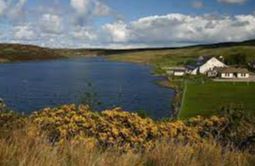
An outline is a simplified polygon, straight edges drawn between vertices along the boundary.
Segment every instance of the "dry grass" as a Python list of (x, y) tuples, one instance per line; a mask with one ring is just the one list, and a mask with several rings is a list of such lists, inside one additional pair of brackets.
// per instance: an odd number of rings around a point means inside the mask
[(141, 165), (156, 166), (174, 165), (183, 166), (204, 166), (202, 165), (211, 166), (209, 165), (218, 166), (226, 165), (233, 166), (238, 166), (255, 165), (255, 157), (248, 153), (231, 150), (233, 148), (222, 148), (219, 144), (207, 142), (201, 144), (189, 145), (177, 144), (172, 142), (166, 143), (159, 143), (152, 151), (132, 153), (134, 152), (121, 153), (113, 149), (104, 150), (97, 148), (88, 147), (85, 143), (73, 144), (67, 142), (60, 146), (54, 146), (50, 145), (42, 138), (34, 138), (27, 135), (21, 131), (17, 131), (8, 139), (0, 139), (0, 165), (35, 166), (86, 166), (94, 165), (97, 166), (127, 166), (132, 165), (137, 166)]

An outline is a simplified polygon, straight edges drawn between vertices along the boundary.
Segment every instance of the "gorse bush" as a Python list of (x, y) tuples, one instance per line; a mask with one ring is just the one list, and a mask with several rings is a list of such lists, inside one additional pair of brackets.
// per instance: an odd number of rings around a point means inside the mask
[(57, 108), (46, 108), (39, 112), (34, 113), (27, 119), (30, 123), (30, 128), (29, 133), (36, 136), (46, 135), (50, 143), (55, 144), (60, 144), (67, 140), (74, 143), (76, 142), (85, 141), (92, 146), (99, 146), (105, 148), (113, 147), (124, 151), (133, 150), (143, 150), (153, 148), (158, 141), (172, 141), (184, 143), (200, 143), (204, 140), (215, 140), (225, 146), (226, 145), (231, 144), (240, 149), (252, 150), (255, 144), (254, 140), (255, 130), (254, 120), (251, 119), (252, 116), (244, 116), (245, 112), (238, 108), (233, 111), (227, 111), (221, 110), (221, 116), (213, 116), (208, 118), (200, 116), (195, 117), (185, 121), (155, 121), (147, 117), (141, 117), (136, 113), (123, 112), (121, 108), (117, 108), (100, 112), (92, 112), (88, 106), (80, 105), (81, 106), (70, 105), (65, 105)]
[[(170, 122), (156, 122), (149, 118), (142, 118), (136, 113), (131, 113), (125, 112), (118, 108), (103, 111), (100, 113), (90, 111), (89, 107), (82, 105), (78, 107), (74, 105), (66, 105), (58, 108), (51, 109), (47, 108), (39, 112), (33, 114), (30, 118), (35, 128), (36, 134), (46, 134), (48, 137), (51, 143), (61, 143), (67, 140), (76, 141), (85, 140), (89, 140), (97, 145), (104, 147), (115, 147), (123, 150), (136, 149), (150, 149), (155, 145), (156, 141), (163, 140), (171, 140), (173, 139), (184, 142), (197, 142), (201, 141), (199, 136), (197, 130), (187, 126), (182, 121)], [(39, 130), (43, 133), (38, 133)]]
[(245, 149), (248, 145), (255, 153), (255, 119), (254, 115), (246, 111), (243, 105), (229, 104), (231, 105), (226, 105), (221, 107), (219, 114), (227, 120), (227, 122), (225, 126), (223, 131), (221, 132), (222, 138), (225, 143), (231, 142), (236, 146), (242, 149)]
[(211, 116), (213, 117), (207, 118), (200, 116), (196, 116), (198, 117), (191, 118), (188, 120), (186, 120), (185, 124), (190, 127), (198, 128), (197, 129), (197, 130), (199, 134), (202, 138), (217, 138), (221, 136), (222, 134), (222, 130), (224, 130), (227, 122), (227, 119), (223, 117)]
[(142, 117), (135, 113), (124, 112), (121, 108), (117, 108), (100, 112), (92, 112), (89, 106), (83, 105), (78, 106), (74, 105), (65, 105), (55, 108), (46, 108), (27, 117), (19, 115), (6, 109), (0, 111), (0, 120), (2, 135), (14, 129), (25, 128), (28, 135), (34, 137), (46, 137), (49, 143), (54, 145), (69, 141), (73, 143), (85, 142), (92, 147), (96, 146), (104, 148), (117, 148), (123, 151), (134, 150), (143, 150), (152, 149), (158, 141), (173, 141), (183, 143), (200, 143), (205, 140), (215, 140), (225, 146), (231, 144), (237, 148), (244, 150), (254, 151), (255, 139), (255, 122), (253, 116), (247, 116), (247, 114), (241, 107), (233, 106), (225, 106), (220, 109), (220, 116), (213, 116), (208, 118), (200, 116), (195, 117), (185, 121), (173, 120), (155, 121), (148, 117)]
[(100, 112), (94, 112), (86, 105), (66, 105), (55, 108), (46, 108), (29, 116), (21, 116), (4, 108), (0, 112), (1, 133), (0, 142), (0, 165), (150, 165), (213, 165), (255, 165), (254, 148), (254, 129), (255, 127), (253, 117), (244, 115), (245, 112), (239, 107), (225, 106), (220, 109), (221, 115), (217, 116), (207, 117), (198, 116), (185, 121), (173, 120), (155, 121), (147, 117), (141, 117), (136, 113), (124, 112), (121, 108), (117, 108)]
[(4, 103), (0, 101), (0, 130), (5, 131), (11, 130), (17, 128), (19, 128), (23, 126), (25, 122), (25, 120), (24, 116), (22, 116), (8, 109)]

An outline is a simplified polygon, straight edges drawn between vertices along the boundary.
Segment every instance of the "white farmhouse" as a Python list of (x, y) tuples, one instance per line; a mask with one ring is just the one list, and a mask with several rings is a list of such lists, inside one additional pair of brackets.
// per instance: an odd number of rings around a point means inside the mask
[(220, 68), (227, 67), (224, 63), (218, 60), (217, 58), (213, 57), (201, 65), (196, 67), (196, 68), (191, 71), (190, 70), (190, 74), (195, 75), (200, 73), (201, 74), (206, 74), (210, 71), (214, 70), (216, 68)]

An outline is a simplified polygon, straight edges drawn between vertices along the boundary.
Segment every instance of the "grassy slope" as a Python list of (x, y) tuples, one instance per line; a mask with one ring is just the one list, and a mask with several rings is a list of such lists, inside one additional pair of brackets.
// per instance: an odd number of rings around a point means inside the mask
[(210, 115), (215, 114), (215, 110), (221, 106), (229, 103), (242, 104), (250, 111), (255, 113), (255, 83), (227, 83), (211, 82), (203, 84), (195, 83), (188, 83), (183, 103), (183, 108), (180, 113), (179, 116), (180, 119), (183, 119), (197, 115)]
[(0, 62), (18, 61), (33, 60), (55, 59), (58, 58), (63, 57), (52, 50), (47, 48), (44, 48), (36, 46), (29, 45), (11, 44), (0, 44)]
[(198, 57), (206, 55), (207, 56), (220, 56), (227, 57), (231, 55), (236, 54), (246, 55), (248, 59), (246, 60), (255, 60), (255, 40), (250, 40), (250, 41), (227, 43), (223, 43), (204, 45), (200, 45), (188, 47), (176, 48), (153, 49), (136, 52), (128, 52), (120, 54), (110, 55), (109, 59), (117, 61), (125, 61), (129, 62), (140, 63), (151, 64), (157, 67), (168, 66), (180, 66), (184, 64), (188, 61)]
[(255, 58), (255, 46), (242, 46), (220, 47), (205, 47), (199, 46), (197, 47), (192, 47), (175, 49), (161, 50), (156, 50), (146, 51), (140, 52), (128, 53), (113, 55), (109, 56), (109, 59), (119, 61), (125, 61), (139, 63), (143, 63), (156, 65), (163, 66), (169, 66), (182, 65), (187, 61), (197, 57), (205, 55), (212, 56), (222, 56), (226, 57), (233, 54), (238, 54), (238, 53), (246, 55), (251, 59)]
[(44, 48), (36, 46), (31, 45), (11, 44), (0, 44), (0, 62), (12, 61), (35, 60), (52, 59), (75, 56), (108, 55), (109, 59), (121, 61), (126, 61), (140, 63), (152, 64), (161, 66), (170, 65), (182, 65), (186, 61), (195, 57), (202, 55), (208, 55), (217, 56), (221, 55), (226, 56), (233, 54), (241, 53), (247, 55), (253, 59), (255, 56), (255, 40), (248, 41), (236, 43), (224, 43), (205, 45), (201, 45), (189, 47), (177, 48), (155, 48), (133, 49), (69, 49), (56, 49)]
[(36, 46), (32, 45), (12, 44), (0, 44), (0, 63), (3, 62), (23, 61), (34, 60), (45, 60), (52, 59), (65, 58), (77, 56), (89, 56), (103, 54), (105, 50), (93, 49), (53, 49)]

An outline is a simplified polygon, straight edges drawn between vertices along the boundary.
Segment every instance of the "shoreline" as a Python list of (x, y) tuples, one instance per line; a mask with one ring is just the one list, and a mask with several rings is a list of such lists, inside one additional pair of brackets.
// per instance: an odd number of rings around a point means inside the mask
[(164, 78), (161, 80), (156, 81), (156, 84), (161, 87), (173, 90), (174, 92), (173, 99), (172, 97), (171, 104), (172, 110), (170, 118), (177, 119), (178, 119), (179, 112), (180, 112), (183, 94), (183, 90), (182, 83), (183, 80), (174, 80), (166, 76), (160, 76)]

